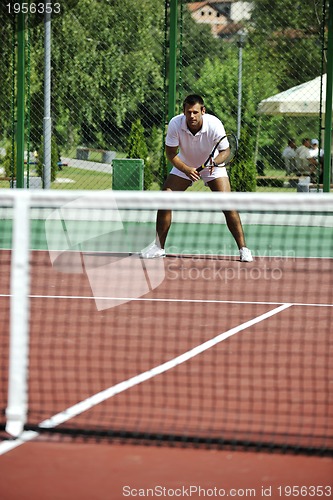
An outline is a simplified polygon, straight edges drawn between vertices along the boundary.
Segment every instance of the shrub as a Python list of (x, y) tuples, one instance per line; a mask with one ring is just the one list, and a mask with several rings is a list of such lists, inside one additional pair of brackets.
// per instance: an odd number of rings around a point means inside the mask
[(240, 160), (238, 163), (236, 158), (235, 163), (231, 168), (230, 175), (230, 181), (231, 187), (233, 191), (244, 192), (251, 192), (256, 191), (256, 167), (253, 161), (249, 160)]
[(148, 149), (146, 141), (144, 135), (144, 128), (141, 123), (141, 119), (137, 119), (136, 121), (132, 123), (131, 130), (127, 143), (126, 154), (128, 158), (136, 159), (135, 158), (144, 160), (145, 169), (144, 170), (144, 189), (148, 190), (153, 181), (152, 167), (150, 159), (148, 155)]
[(16, 176), (16, 162), (15, 160), (16, 150), (14, 150), (14, 157), (13, 154), (13, 146), (11, 141), (8, 141), (5, 148), (6, 149), (6, 153), (2, 162), (2, 164), (5, 170), (5, 176), (7, 177), (11, 177), (15, 178)]
[(238, 155), (235, 159), (235, 163), (232, 165), (230, 173), (230, 183), (233, 191), (244, 192), (249, 192), (256, 191), (256, 185), (257, 169), (254, 161), (253, 160), (253, 152), (251, 146), (253, 139), (252, 135), (248, 128), (248, 127), (243, 126), (242, 131), (242, 136), (239, 142), (239, 148)]

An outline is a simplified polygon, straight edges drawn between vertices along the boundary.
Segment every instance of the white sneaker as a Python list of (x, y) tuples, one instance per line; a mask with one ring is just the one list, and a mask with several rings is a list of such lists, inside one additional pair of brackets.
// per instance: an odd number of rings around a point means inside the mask
[(239, 251), (240, 253), (240, 261), (243, 262), (252, 262), (253, 260), (252, 254), (250, 250), (246, 247), (242, 247)]
[(161, 248), (154, 242), (140, 252), (140, 257), (147, 259), (149, 259), (165, 257), (165, 250)]

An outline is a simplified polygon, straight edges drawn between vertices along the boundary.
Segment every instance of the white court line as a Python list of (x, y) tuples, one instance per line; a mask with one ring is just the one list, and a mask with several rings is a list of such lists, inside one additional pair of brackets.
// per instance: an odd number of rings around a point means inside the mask
[[(194, 260), (203, 259), (216, 261), (216, 260), (235, 262), (239, 262), (237, 254), (222, 254), (224, 255), (216, 254), (179, 254), (167, 253), (166, 258), (190, 259)], [(333, 257), (329, 255), (320, 256), (298, 255), (285, 255), (273, 254), (271, 255), (263, 253), (256, 253), (255, 256), (256, 261), (265, 260), (273, 260), (277, 259), (278, 261), (301, 260), (325, 260), (332, 261)], [(80, 253), (83, 255), (87, 255), (92, 254), (98, 256), (102, 255), (111, 256), (115, 253), (109, 251), (92, 249), (93, 250), (86, 250), (82, 251), (76, 250), (70, 250), (71, 253)], [(49, 249), (30, 248), (30, 252), (43, 253), (49, 253)], [(122, 253), (127, 256), (133, 256), (140, 255), (140, 252), (115, 252), (120, 254)], [(11, 251), (11, 248), (0, 248), (0, 251)], [(63, 252), (63, 249), (53, 249), (54, 252)], [(216, 259), (213, 257), (219, 257)]]
[[(136, 298), (130, 297), (110, 297), (86, 296), (64, 295), (29, 295), (29, 298), (46, 299), (64, 299), (97, 300), (115, 300), (132, 302), (137, 301), (156, 302), (185, 303), (226, 304), (238, 304), (261, 305), (281, 305), (283, 302), (265, 301), (252, 301), (230, 300), (206, 299), (188, 299), (166, 298), (156, 298), (152, 297), (148, 298), (140, 297)], [(290, 305), (297, 306), (326, 307), (333, 307), (333, 303), (301, 303), (294, 302)], [(12, 296), (9, 294), (0, 294), (0, 298), (8, 298)]]
[[(55, 427), (77, 416), (112, 397), (167, 371), (191, 359), (228, 338), (292, 306), (293, 304), (289, 303), (285, 303), (276, 308), (218, 335), (215, 337), (164, 363), (122, 382), (108, 388), (76, 404), (40, 423), (39, 427), (46, 429)], [(17, 440), (6, 442), (0, 444), (0, 455), (5, 453), (27, 441), (31, 440), (38, 436), (38, 432), (24, 431)]]
[[(248, 304), (253, 305), (276, 306), (281, 305), (283, 302), (275, 302), (252, 300), (229, 300), (207, 299), (171, 299), (151, 297), (97, 297), (89, 295), (86, 296), (82, 295), (29, 295), (29, 299), (61, 299), (104, 300), (117, 300), (131, 302), (183, 302), (191, 304)], [(323, 307), (333, 307), (333, 304), (325, 304), (306, 302), (292, 302), (291, 305), (296, 306)], [(11, 294), (0, 293), (0, 297), (11, 297)]]
[(0, 443), (0, 456), (28, 442), (37, 437), (38, 437), (38, 433), (34, 431), (24, 431), (19, 438), (11, 440), (4, 441)]

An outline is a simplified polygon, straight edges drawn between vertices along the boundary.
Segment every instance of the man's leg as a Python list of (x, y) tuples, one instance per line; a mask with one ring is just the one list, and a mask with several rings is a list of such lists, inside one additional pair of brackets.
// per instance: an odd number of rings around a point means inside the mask
[[(156, 221), (156, 240), (141, 252), (141, 256), (144, 258), (151, 258), (164, 257), (165, 253), (164, 249), (166, 240), (172, 221), (172, 210), (158, 210)], [(193, 183), (188, 179), (186, 179), (170, 173), (163, 187), (163, 191), (184, 191)]]
[[(223, 211), (226, 219), (227, 226), (234, 238), (240, 251), (240, 256), (242, 260), (251, 262), (253, 259), (250, 251), (246, 247), (245, 239), (242, 225), (240, 217), (237, 211)], [(228, 177), (220, 177), (209, 182), (208, 185), (211, 191), (225, 192), (229, 192), (231, 191), (229, 179)], [(245, 251), (243, 250), (245, 247)]]
[[(171, 225), (172, 219), (172, 210), (159, 210), (157, 214), (156, 226), (157, 242), (162, 249), (164, 249), (167, 236)], [(189, 180), (185, 179), (173, 174), (170, 174), (167, 179), (163, 187), (163, 191), (184, 191), (193, 183)]]

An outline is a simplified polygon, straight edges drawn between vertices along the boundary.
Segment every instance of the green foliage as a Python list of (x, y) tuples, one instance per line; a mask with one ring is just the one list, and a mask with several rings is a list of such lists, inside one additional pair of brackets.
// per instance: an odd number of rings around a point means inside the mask
[[(138, 116), (141, 118), (148, 147), (146, 177), (152, 173), (155, 181), (161, 182), (165, 159), (162, 141), (167, 108), (168, 92), (164, 93), (164, 78), (168, 79), (168, 41), (165, 37), (165, 4), (170, 14), (170, 2), (159, 0), (66, 0), (62, 5), (62, 14), (52, 17), (52, 123), (61, 151), (71, 151), (81, 144), (93, 148), (121, 152), (125, 150), (130, 128)], [(262, 117), (261, 124), (257, 113), (258, 103), (263, 99), (319, 75), (321, 68), (321, 0), (252, 0), (251, 21), (245, 23), (248, 34), (243, 50), (241, 139), (246, 136), (246, 148), (238, 157), (247, 165), (253, 163), (256, 151), (269, 168), (280, 166), (280, 154), (289, 135), (295, 137), (299, 145), (302, 136), (318, 137), (318, 118)], [(185, 2), (178, 1), (178, 6), (183, 8), (183, 18), (178, 25), (177, 95), (179, 100), (177, 113), (182, 100), (186, 94), (195, 92), (203, 95), (209, 112), (217, 115), (223, 122), (227, 131), (236, 131), (238, 99), (238, 56), (237, 35), (230, 33), (221, 38), (213, 36), (207, 24), (194, 22)], [(30, 62), (26, 61), (26, 75), (30, 74), (30, 80), (26, 79), (26, 90), (31, 92), (31, 112), (30, 143), (37, 148), (43, 131), (43, 106), (44, 32), (43, 17), (34, 15), (27, 22), (31, 28), (26, 30), (27, 46), (31, 52)], [(1, 56), (0, 61), (0, 139), (12, 136), (15, 119), (11, 114), (12, 94), (13, 60), (14, 53), (12, 19), (2, 15), (4, 21), (0, 25)]]
[(162, 187), (164, 180), (164, 171), (163, 171), (166, 166), (167, 158), (166, 160), (165, 150), (163, 142), (163, 134), (161, 130), (155, 126), (152, 127), (151, 133), (147, 139), (147, 144), (149, 153), (148, 162), (150, 165), (150, 171), (154, 180), (159, 180), (159, 186)]
[(291, 29), (289, 28), (309, 30), (309, 27), (317, 27), (319, 23), (320, 13), (322, 2), (315, 0), (255, 0), (252, 15), (252, 20), (257, 28), (270, 34), (278, 29)]
[(15, 178), (16, 176), (16, 163), (15, 159), (16, 153), (16, 148), (14, 148), (14, 155), (13, 152), (13, 148), (12, 141), (7, 141), (6, 146), (5, 144), (6, 153), (2, 162), (2, 164), (5, 170), (5, 176)]
[[(1, 106), (0, 119), (0, 138), (7, 137), (12, 133), (11, 116), (12, 94), (13, 61), (13, 52), (15, 49), (12, 44), (13, 40), (12, 35), (12, 31), (13, 27), (12, 22), (9, 18), (3, 17), (0, 23), (0, 42), (1, 46), (0, 69), (1, 78), (0, 93), (0, 102)], [(2, 5), (1, 8), (4, 9), (6, 5)], [(2, 43), (4, 39), (8, 43)]]
[(237, 157), (235, 158), (235, 162), (232, 166), (230, 173), (230, 183), (233, 191), (244, 192), (251, 192), (256, 191), (256, 183), (257, 171), (256, 166), (253, 160), (253, 156), (250, 138), (251, 135), (245, 127), (242, 131), (242, 137), (239, 144), (239, 149)]
[[(156, 101), (156, 92), (161, 92), (163, 87), (161, 68), (162, 62), (156, 54), (161, 54), (157, 46), (163, 42), (163, 6), (159, 0), (146, 0), (142, 3), (129, 0), (115, 0), (111, 3), (88, 0), (79, 0), (74, 16), (70, 13), (54, 21), (54, 36), (63, 41), (53, 48), (53, 67), (55, 106), (59, 111), (58, 115), (63, 129), (72, 124), (74, 138), (78, 131), (82, 142), (92, 147), (108, 147), (112, 140), (116, 147), (126, 134), (126, 130), (122, 130), (128, 117), (137, 111), (139, 104), (144, 105), (152, 95), (147, 89), (152, 89)], [(63, 37), (61, 33), (70, 33), (70, 36)], [(67, 104), (67, 110), (63, 106), (64, 100)], [(85, 21), (82, 29), (81, 19)], [(161, 97), (161, 93), (157, 93), (157, 97)]]
[(262, 60), (268, 60), (276, 73), (279, 92), (316, 77), (320, 74), (321, 64), (321, 58), (319, 53), (321, 26), (321, 16), (322, 2), (317, 0), (255, 0), (251, 18), (254, 27), (253, 36), (253, 43), (261, 47)]
[[(55, 136), (52, 134), (51, 143), (51, 182), (55, 181), (58, 170), (58, 164), (60, 156), (58, 147)], [(38, 176), (43, 178), (43, 168), (44, 154), (43, 135), (40, 142), (40, 146), (38, 150), (38, 159), (36, 167), (36, 171)]]
[(140, 158), (146, 160), (148, 154), (148, 150), (146, 142), (144, 136), (144, 129), (139, 118), (133, 122), (128, 140), (126, 153), (129, 158)]
[(204, 62), (216, 56), (220, 61), (225, 49), (225, 45), (221, 39), (212, 36), (210, 26), (204, 23), (197, 23), (191, 16), (186, 6), (184, 9), (182, 29), (179, 32), (179, 37), (178, 44), (182, 43), (182, 65), (180, 69), (181, 82), (179, 86), (181, 95), (178, 112), (182, 112), (181, 106), (183, 98), (188, 94), (193, 93), (200, 93), (205, 96), (205, 92), (209, 89), (205, 88), (203, 93), (199, 89), (198, 80), (202, 74)]
[(144, 129), (139, 118), (133, 122), (128, 140), (126, 154), (128, 158), (139, 159), (143, 159), (145, 167), (144, 170), (144, 189), (148, 190), (153, 180), (153, 177), (151, 169), (151, 161), (148, 155), (148, 149), (146, 141), (144, 135)]
[(245, 160), (241, 159), (240, 161), (235, 163), (232, 167), (230, 174), (230, 181), (231, 187), (233, 191), (244, 192), (252, 192), (256, 191), (256, 167), (253, 161), (249, 160)]

